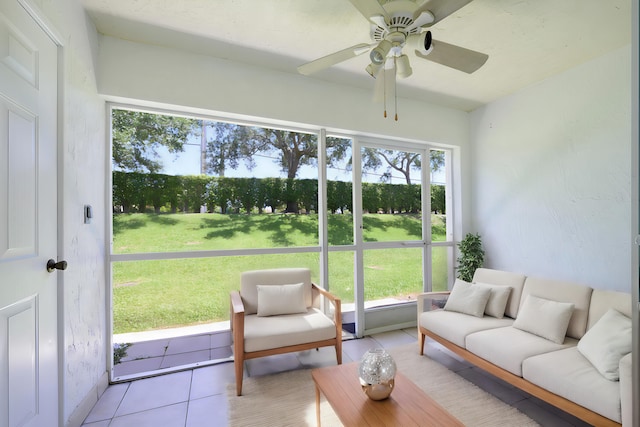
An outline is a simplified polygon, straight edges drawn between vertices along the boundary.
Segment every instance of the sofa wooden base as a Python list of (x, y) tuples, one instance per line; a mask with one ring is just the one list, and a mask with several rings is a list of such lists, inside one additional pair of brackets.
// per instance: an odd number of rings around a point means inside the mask
[(594, 426), (621, 426), (621, 424), (592, 411), (569, 400), (550, 392), (479, 357), (463, 348), (458, 346), (422, 327), (419, 327), (419, 351), (422, 356), (424, 352), (425, 337), (428, 337), (441, 344), (454, 353), (476, 366), (518, 388)]

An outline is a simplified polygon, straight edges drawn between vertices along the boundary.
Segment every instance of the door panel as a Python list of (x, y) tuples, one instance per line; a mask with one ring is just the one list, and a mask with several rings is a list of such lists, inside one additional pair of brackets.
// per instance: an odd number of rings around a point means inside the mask
[(365, 250), (363, 258), (365, 307), (374, 307), (392, 305), (412, 300), (413, 296), (423, 290), (423, 262), (426, 232), (422, 229), (430, 224), (428, 215), (423, 216), (422, 188), (429, 184), (423, 181), (422, 165), (425, 151), (410, 151), (363, 145), (361, 149), (363, 177), (362, 190), (362, 202), (363, 210), (369, 213), (362, 213), (362, 245)]
[(424, 170), (427, 147), (405, 147), (384, 141), (372, 142), (358, 140), (354, 152), (354, 207), (356, 218), (355, 295), (356, 323), (355, 327), (357, 336), (412, 322), (416, 316), (402, 306), (414, 301), (414, 295), (423, 291), (429, 279), (424, 273), (430, 270), (430, 260), (427, 256), (430, 237), (429, 201), (425, 199), (425, 188), (429, 187), (428, 175)]
[(36, 196), (36, 149), (35, 145), (36, 123), (35, 117), (19, 110), (18, 106), (9, 102), (0, 100), (0, 112), (6, 119), (6, 128), (8, 132), (8, 138), (2, 140), (6, 161), (3, 170), (7, 171), (8, 179), (8, 185), (3, 189), (7, 196), (2, 199), (8, 201), (3, 206), (0, 216), (7, 227), (2, 227), (1, 234), (4, 238), (0, 242), (1, 253), (0, 258), (8, 260), (23, 257), (36, 255), (36, 232), (35, 228)]
[(16, 0), (3, 0), (0, 6), (0, 369), (0, 427), (29, 426), (48, 426), (58, 424), (58, 394), (57, 273), (47, 273), (46, 265), (49, 258), (57, 257), (57, 47)]
[(2, 328), (8, 331), (7, 361), (10, 368), (8, 372), (9, 396), (9, 426), (23, 425), (27, 421), (35, 416), (37, 412), (37, 376), (35, 359), (31, 357), (25, 358), (24, 354), (35, 354), (37, 345), (37, 335), (36, 311), (37, 301), (35, 296), (4, 308), (0, 317), (3, 322)]

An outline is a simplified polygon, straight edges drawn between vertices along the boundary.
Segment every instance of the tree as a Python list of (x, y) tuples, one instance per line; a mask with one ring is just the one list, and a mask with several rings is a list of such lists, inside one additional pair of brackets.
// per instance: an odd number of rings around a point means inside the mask
[(124, 171), (130, 171), (156, 173), (162, 170), (162, 164), (157, 151), (160, 146), (164, 146), (172, 153), (182, 152), (189, 136), (198, 134), (200, 125), (199, 120), (127, 110), (113, 110), (112, 121), (113, 140), (112, 145), (114, 167)]
[(241, 160), (245, 160), (247, 167), (251, 170), (254, 165), (252, 157), (257, 152), (256, 141), (252, 139), (251, 132), (251, 128), (231, 123), (219, 122), (207, 122), (207, 127), (213, 128), (213, 138), (207, 142), (206, 151), (206, 173), (213, 174), (224, 178), (226, 169), (237, 169)]
[[(389, 183), (393, 169), (394, 170), (401, 173), (404, 177), (407, 184), (411, 185), (411, 171), (416, 171), (420, 170), (421, 166), (420, 154), (408, 152), (392, 150), (371, 148), (366, 148), (363, 153), (362, 157), (363, 163), (363, 170), (368, 171), (372, 171), (378, 169), (385, 163), (388, 169), (381, 177), (381, 181)], [(445, 159), (445, 155), (444, 151), (436, 150), (430, 150), (430, 165), (431, 171), (439, 171), (444, 165)]]
[(317, 136), (313, 134), (309, 134), (264, 128), (258, 128), (255, 134), (258, 139), (262, 141), (261, 151), (274, 153), (278, 158), (278, 162), (283, 173), (286, 174), (288, 179), (293, 179), (297, 176), (299, 169), (302, 165), (306, 165), (317, 164)]
[(378, 153), (384, 160), (388, 164), (389, 168), (397, 171), (403, 174), (406, 180), (406, 184), (411, 185), (411, 171), (412, 169), (416, 170), (420, 168), (421, 164), (420, 159), (420, 153), (400, 152), (389, 150), (378, 150)]
[[(295, 179), (302, 165), (317, 165), (318, 146), (317, 135), (269, 128), (253, 127), (224, 123), (213, 123), (215, 134), (214, 138), (207, 143), (207, 157), (208, 161), (207, 172), (223, 176), (227, 168), (236, 169), (240, 161), (244, 160), (246, 167), (251, 171), (256, 165), (253, 157), (259, 153), (272, 158), (289, 181)], [(330, 165), (344, 158), (348, 149), (350, 140), (338, 138), (327, 138), (327, 158)], [(289, 184), (285, 193), (286, 197), (287, 212), (298, 212), (298, 201), (294, 190)]]

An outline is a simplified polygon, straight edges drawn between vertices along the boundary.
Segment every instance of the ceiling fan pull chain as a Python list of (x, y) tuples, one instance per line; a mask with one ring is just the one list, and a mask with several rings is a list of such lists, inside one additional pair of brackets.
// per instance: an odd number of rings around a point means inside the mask
[[(394, 71), (393, 79), (394, 87), (394, 103), (395, 117), (395, 121), (398, 121), (397, 104), (397, 76), (396, 71), (397, 73), (397, 68), (395, 68)], [(394, 61), (395, 63), (395, 59), (394, 57)]]
[(388, 117), (387, 116), (386, 105), (386, 70), (383, 65), (382, 73), (383, 81), (383, 94), (384, 114), (384, 118)]

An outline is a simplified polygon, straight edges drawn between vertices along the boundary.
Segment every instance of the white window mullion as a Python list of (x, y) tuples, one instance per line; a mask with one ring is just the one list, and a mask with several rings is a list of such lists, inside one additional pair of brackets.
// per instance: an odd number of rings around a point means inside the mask
[(329, 291), (328, 254), (328, 224), (327, 201), (327, 170), (326, 147), (326, 129), (321, 129), (318, 135), (318, 200), (317, 204), (318, 224), (319, 242), (321, 249), (320, 256), (319, 277), (320, 285)]
[(431, 184), (430, 149), (428, 148), (422, 152), (421, 185), (421, 195), (422, 201), (421, 205), (422, 213), (422, 226), (423, 250), (423, 290), (427, 292), (432, 291), (432, 250), (431, 243), (432, 239), (431, 214)]
[[(450, 149), (445, 152), (445, 174), (446, 178), (445, 205), (446, 241), (450, 242), (455, 242), (456, 228), (455, 229), (456, 222), (454, 218), (455, 210), (454, 198), (453, 157), (453, 153)], [(448, 289), (452, 289), (455, 278), (456, 256), (456, 245), (453, 243), (448, 260), (447, 270), (448, 272)]]
[(353, 220), (355, 249), (354, 256), (354, 288), (355, 322), (355, 330), (356, 336), (363, 337), (365, 328), (364, 321), (365, 317), (364, 308), (364, 281), (363, 238), (362, 201), (362, 171), (361, 146), (357, 138), (353, 138), (352, 157)]

